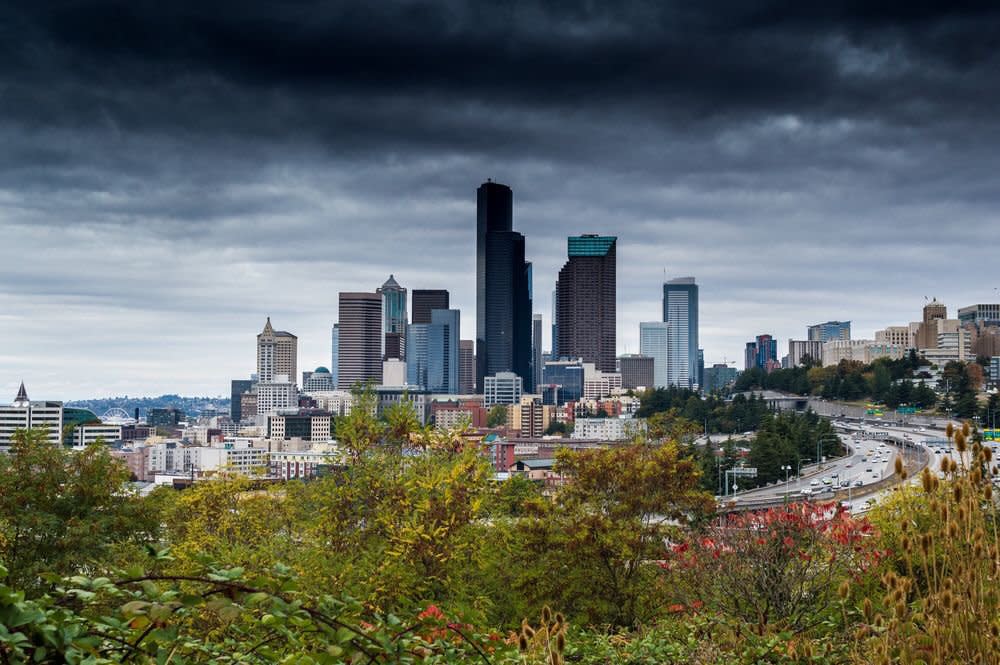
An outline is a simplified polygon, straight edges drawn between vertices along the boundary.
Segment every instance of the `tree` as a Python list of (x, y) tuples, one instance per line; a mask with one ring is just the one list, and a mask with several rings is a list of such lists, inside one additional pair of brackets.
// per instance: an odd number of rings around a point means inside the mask
[(406, 447), (410, 442), (410, 436), (422, 428), (415, 408), (412, 402), (406, 398), (404, 393), (404, 398), (388, 407), (383, 415), (384, 428), (383, 439), (387, 444), (399, 447)]
[(508, 410), (506, 406), (501, 404), (495, 404), (489, 411), (487, 419), (487, 427), (499, 427), (505, 425), (507, 421)]
[(657, 445), (639, 443), (607, 449), (558, 453), (557, 470), (573, 479), (558, 489), (552, 502), (533, 503), (534, 519), (526, 520), (518, 526), (519, 548), (512, 581), (535, 606), (549, 601), (583, 622), (633, 627), (650, 616), (656, 604), (653, 590), (658, 571), (652, 562), (660, 557), (663, 539), (678, 527), (672, 525), (695, 521), (715, 509), (712, 497), (700, 488), (700, 474), (696, 461), (683, 454), (676, 440)]
[(9, 454), (0, 456), (0, 564), (7, 569), (9, 581), (19, 588), (32, 592), (43, 586), (39, 575), (44, 572), (72, 574), (82, 570), (100, 570), (107, 566), (116, 548), (130, 544), (138, 547), (154, 538), (158, 529), (152, 505), (142, 501), (128, 488), (129, 472), (122, 463), (111, 458), (105, 446), (93, 445), (78, 453), (50, 443), (44, 429), (15, 431)]
[(837, 609), (838, 589), (843, 581), (874, 571), (881, 555), (873, 538), (874, 530), (866, 520), (855, 520), (843, 511), (826, 505), (796, 503), (789, 506), (729, 516), (723, 525), (716, 525), (676, 543), (666, 553), (663, 565), (672, 600), (688, 606), (706, 605), (720, 611), (728, 618), (754, 627), (759, 635), (773, 629), (801, 631), (831, 619)]
[(190, 573), (202, 567), (204, 558), (219, 561), (256, 573), (264, 573), (280, 562), (293, 563), (296, 559), (292, 544), (303, 524), (293, 519), (292, 507), (281, 494), (266, 489), (248, 478), (234, 474), (199, 483), (181, 493), (170, 491), (163, 500), (162, 513), (167, 539), (171, 543), (173, 556), (172, 571), (180, 573)]
[(125, 662), (147, 665), (167, 663), (305, 663), (326, 664), (370, 662), (456, 665), (486, 658), (486, 651), (496, 653), (497, 661), (513, 662), (514, 654), (497, 636), (475, 636), (470, 627), (450, 619), (434, 605), (402, 617), (381, 615), (348, 596), (307, 586), (284, 566), (277, 566), (266, 574), (251, 576), (239, 568), (210, 563), (189, 575), (176, 575), (159, 570), (171, 560), (169, 550), (158, 551), (148, 570), (135, 566), (114, 578), (81, 576), (55, 580), (60, 594), (29, 600), (5, 583), (6, 570), (0, 565), (0, 663), (83, 663), (105, 665)]
[(913, 398), (913, 402), (915, 406), (925, 409), (933, 407), (937, 401), (937, 395), (934, 390), (922, 380), (914, 389)]
[(954, 411), (955, 417), (962, 418), (971, 418), (977, 414), (978, 407), (978, 403), (975, 392), (969, 391), (962, 391), (954, 404)]
[(565, 422), (561, 422), (556, 420), (552, 420), (543, 433), (545, 435), (553, 435), (557, 434), (564, 435), (571, 431), (571, 426)]
[(377, 405), (377, 398), (371, 385), (366, 387), (356, 386), (352, 391), (352, 405), (349, 413), (337, 420), (336, 438), (339, 444), (345, 448), (353, 460), (358, 460), (365, 454), (367, 450), (381, 441), (384, 433), (385, 425), (376, 418)]
[(1000, 424), (1000, 395), (993, 393), (989, 397), (987, 403), (983, 406), (980, 414), (980, 418), (983, 429), (993, 429), (995, 425)]
[(892, 378), (889, 370), (884, 362), (877, 362), (873, 364), (870, 394), (873, 400), (878, 401), (885, 401), (887, 395), (891, 386)]
[(491, 493), (488, 499), (488, 512), (495, 516), (519, 517), (528, 513), (526, 505), (542, 498), (539, 485), (525, 476), (515, 474), (495, 487), (495, 491)]
[(970, 363), (966, 365), (966, 377), (968, 382), (968, 386), (971, 391), (977, 391), (981, 389), (984, 382), (984, 371), (983, 366), (977, 363)]

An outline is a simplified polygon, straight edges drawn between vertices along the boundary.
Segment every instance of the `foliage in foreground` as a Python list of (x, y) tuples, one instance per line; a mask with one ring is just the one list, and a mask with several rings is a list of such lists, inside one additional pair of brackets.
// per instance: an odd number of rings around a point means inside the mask
[[(248, 577), (241, 568), (208, 568), (199, 574), (185, 576), (133, 571), (133, 575), (114, 580), (76, 576), (61, 581), (51, 593), (32, 601), (0, 582), (0, 658), (1, 662), (132, 663), (331, 663), (354, 662), (401, 663), (457, 663), (478, 659), (491, 663), (487, 654), (497, 654), (503, 660), (511, 650), (497, 635), (479, 635), (470, 626), (450, 621), (434, 606), (409, 619), (372, 613), (357, 601), (348, 597), (312, 593), (302, 587), (287, 568), (280, 566), (266, 576)], [(161, 563), (170, 559), (165, 551), (156, 554)], [(0, 567), (0, 579), (7, 573)]]
[(78, 453), (49, 444), (45, 429), (18, 430), (13, 436), (9, 454), (0, 454), (0, 565), (5, 567), (10, 583), (29, 592), (36, 591), (44, 586), (39, 577), (42, 572), (71, 573), (94, 569), (120, 558), (156, 536), (158, 525), (155, 502), (143, 501), (125, 485), (130, 475), (122, 464), (110, 457), (104, 445), (93, 445)]
[(921, 477), (921, 500), (894, 503), (883, 517), (898, 524), (896, 566), (882, 577), (882, 593), (864, 601), (859, 637), (870, 635), (865, 657), (876, 663), (915, 662), (1000, 664), (1000, 546), (998, 542), (998, 518), (993, 481), (998, 475), (991, 449), (970, 441), (973, 434), (967, 424), (959, 431), (947, 430), (959, 454), (959, 462), (947, 456), (940, 461), (944, 482), (926, 468)]
[[(925, 473), (922, 489), (900, 491), (873, 512), (871, 523), (826, 506), (790, 506), (750, 515), (709, 520), (710, 497), (700, 490), (699, 464), (675, 438), (685, 423), (669, 422), (660, 441), (560, 456), (559, 466), (574, 482), (541, 491), (523, 478), (496, 484), (481, 453), (458, 437), (420, 431), (404, 413), (378, 424), (360, 417), (342, 425), (355, 431), (354, 465), (326, 479), (265, 489), (239, 478), (200, 484), (187, 491), (162, 493), (141, 504), (156, 520), (131, 512), (133, 496), (112, 493), (72, 518), (104, 535), (109, 512), (130, 525), (157, 524), (140, 533), (154, 556), (135, 557), (137, 541), (90, 548), (76, 563), (61, 555), (64, 539), (39, 539), (34, 570), (53, 571), (0, 578), (0, 662), (137, 663), (585, 663), (726, 663), (1000, 662), (997, 524), (992, 455), (968, 428), (950, 433), (961, 456), (946, 466), (943, 480)], [(71, 484), (39, 486), (35, 508), (59, 506)], [(27, 475), (41, 471), (13, 458), (0, 467), (0, 482), (16, 488), (12, 469)], [(0, 523), (16, 524), (16, 505), (7, 502)], [(364, 432), (380, 432), (378, 443), (365, 439)], [(98, 543), (98, 535), (71, 542)]]

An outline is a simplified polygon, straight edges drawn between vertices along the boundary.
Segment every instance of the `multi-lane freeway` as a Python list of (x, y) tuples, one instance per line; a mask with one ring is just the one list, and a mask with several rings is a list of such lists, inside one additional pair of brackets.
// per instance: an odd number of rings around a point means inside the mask
[(788, 481), (720, 497), (720, 506), (730, 509), (748, 508), (800, 500), (831, 500), (837, 491), (853, 512), (863, 512), (885, 492), (889, 490), (888, 484), (896, 484), (903, 479), (894, 475), (896, 458), (901, 455), (914, 483), (918, 477), (917, 472), (928, 463), (936, 473), (939, 469), (941, 455), (958, 455), (946, 443), (944, 431), (921, 426), (895, 426), (876, 421), (859, 421), (833, 420), (834, 427), (849, 452), (846, 456), (803, 467), (800, 476), (791, 476)]

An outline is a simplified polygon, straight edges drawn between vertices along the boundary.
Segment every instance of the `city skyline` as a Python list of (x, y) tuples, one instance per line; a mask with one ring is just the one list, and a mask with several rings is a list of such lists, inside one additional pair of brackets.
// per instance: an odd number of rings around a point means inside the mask
[[(618, 236), (617, 354), (638, 351), (638, 322), (658, 320), (663, 281), (692, 274), (700, 285), (699, 335), (707, 366), (726, 359), (741, 365), (745, 341), (766, 330), (779, 340), (802, 339), (805, 324), (850, 319), (854, 338), (917, 319), (926, 295), (950, 308), (998, 301), (1000, 282), (983, 267), (996, 248), (996, 138), (994, 18), (966, 8), (898, 7), (882, 12), (856, 7), (799, 7), (790, 20), (778, 9), (635, 4), (614, 15), (580, 5), (559, 16), (545, 6), (426, 7), (416, 18), (389, 4), (352, 14), (319, 5), (311, 11), (259, 6), (195, 17), (171, 5), (129, 7), (129, 29), (108, 33), (121, 11), (114, 3), (80, 11), (35, 3), (10, 9), (17, 39), (4, 40), (0, 172), (0, 344), (0, 391), (13, 395), (22, 379), (42, 398), (65, 399), (128, 394), (229, 394), (228, 379), (252, 373), (253, 337), (266, 317), (299, 337), (299, 367), (328, 365), (331, 326), (338, 320), (337, 292), (374, 292), (391, 272), (408, 289), (447, 289), (462, 318), (462, 339), (475, 339), (475, 188), (489, 177), (515, 190), (514, 228), (525, 236), (526, 258), (533, 266), (533, 312), (543, 314), (543, 346), (550, 349), (551, 295), (568, 236), (594, 233)], [(492, 48), (500, 36), (512, 49)]]
[[(630, 326), (633, 322), (629, 321), (624, 323), (619, 319), (617, 325), (619, 337), (625, 336), (626, 338), (634, 337), (634, 346), (627, 343), (625, 345), (619, 344), (617, 354), (619, 356), (627, 354), (634, 354), (639, 352), (639, 321), (634, 322), (634, 335), (630, 335), (626, 327)], [(783, 345), (787, 339), (796, 339), (795, 331), (809, 327), (808, 318), (801, 321), (787, 323), (783, 328), (789, 331), (788, 335), (775, 334), (773, 339), (778, 340), (778, 360), (780, 360), (784, 347)], [(228, 390), (228, 382), (219, 381), (220, 385), (224, 384), (223, 389), (216, 393), (208, 390), (201, 392), (194, 390), (184, 392), (173, 390), (167, 390), (158, 392), (154, 390), (142, 393), (138, 392), (131, 393), (135, 396), (172, 393), (192, 395), (198, 394), (208, 396), (224, 396)], [(706, 349), (706, 355), (705, 364), (708, 366), (725, 361), (732, 367), (739, 370), (743, 370), (743, 356), (736, 357), (724, 356), (720, 354), (718, 358), (714, 357), (712, 349)], [(919, 311), (915, 314), (904, 314), (902, 319), (898, 321), (885, 321), (878, 317), (871, 317), (855, 316), (854, 320), (862, 320), (874, 318), (876, 322), (872, 324), (871, 332), (884, 327), (894, 325), (905, 325), (910, 319), (905, 318), (910, 315), (914, 320), (919, 319)], [(919, 303), (920, 307), (935, 299), (947, 307), (949, 317), (956, 317), (959, 308), (969, 306), (972, 302), (961, 304), (951, 304), (943, 299), (929, 296), (921, 299)], [(49, 397), (53, 399), (63, 399), (68, 400), (89, 398), (94, 397), (113, 396), (119, 394), (128, 394), (111, 392), (106, 394), (97, 394), (91, 393), (68, 396), (59, 395), (58, 397)], [(545, 321), (543, 328), (543, 337), (546, 343), (544, 347), (547, 353), (550, 348), (551, 342), (549, 331), (549, 321), (545, 320), (543, 315), (543, 321)], [(324, 357), (329, 358), (330, 354), (329, 328), (337, 321), (333, 321), (320, 336), (325, 335), (326, 348)], [(668, 276), (668, 279), (659, 283), (661, 298), (659, 303), (657, 303), (657, 308), (661, 310), (663, 306), (662, 297), (662, 288), (675, 279)], [(469, 322), (464, 320), (461, 326), (463, 340), (467, 334), (474, 338), (475, 332), (468, 330)], [(302, 366), (309, 367), (322, 364), (322, 358), (318, 358), (315, 364), (312, 359), (306, 360)], [(862, 335), (864, 329), (858, 329), (854, 337), (872, 337), (872, 334), (866, 334)], [(33, 377), (28, 378), (18, 378), (11, 383), (18, 384), (23, 380), (28, 380), (34, 382)], [(760, 324), (765, 328), (770, 328), (777, 329), (780, 327), (766, 323)], [(303, 318), (293, 313), (288, 313), (290, 319)], [(303, 353), (300, 351), (297, 359), (299, 363), (303, 362)], [(315, 339), (313, 344), (306, 343), (301, 345), (308, 349), (310, 346), (315, 347)], [(742, 336), (743, 332), (736, 332), (734, 336)], [(373, 295), (375, 291), (378, 287), (372, 287), (371, 291)], [(213, 385), (216, 381), (210, 381), (208, 385)], [(526, 238), (526, 246), (531, 239)], [(44, 390), (44, 382), (39, 382)], [(704, 309), (704, 305), (699, 305), (700, 309)], [(704, 332), (699, 333), (704, 339)], [(516, 217), (516, 203), (515, 205), (515, 219)], [(249, 372), (244, 375), (249, 377)], [(334, 311), (340, 311), (336, 307)], [(463, 307), (460, 311), (466, 311)], [(699, 287), (704, 286), (699, 283)], [(700, 328), (700, 332), (705, 329)], [(252, 334), (247, 336), (252, 338)], [(252, 367), (248, 370), (253, 371)], [(271, 317), (265, 315), (268, 319)], [(553, 280), (553, 284), (557, 283)], [(528, 251), (526, 248), (526, 255)]]

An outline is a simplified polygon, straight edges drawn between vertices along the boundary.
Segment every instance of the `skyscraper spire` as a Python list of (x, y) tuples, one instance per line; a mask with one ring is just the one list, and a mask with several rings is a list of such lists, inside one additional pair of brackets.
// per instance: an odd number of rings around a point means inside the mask
[(26, 405), (29, 401), (23, 381), (22, 381), (16, 397), (14, 402), (15, 406), (19, 406)]
[(268, 335), (273, 335), (273, 328), (270, 321), (270, 317), (268, 316), (263, 330), (263, 334)]

